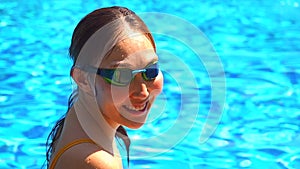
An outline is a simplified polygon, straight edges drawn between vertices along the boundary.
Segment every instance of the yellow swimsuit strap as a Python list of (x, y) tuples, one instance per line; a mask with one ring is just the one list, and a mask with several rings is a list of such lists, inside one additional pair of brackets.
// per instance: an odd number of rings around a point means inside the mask
[(51, 164), (50, 165), (49, 169), (54, 169), (55, 166), (58, 160), (64, 152), (71, 148), (71, 147), (75, 146), (79, 144), (86, 143), (91, 143), (95, 144), (93, 140), (85, 138), (86, 139), (81, 139), (75, 140), (72, 142), (68, 144), (61, 149), (60, 150), (53, 159)]

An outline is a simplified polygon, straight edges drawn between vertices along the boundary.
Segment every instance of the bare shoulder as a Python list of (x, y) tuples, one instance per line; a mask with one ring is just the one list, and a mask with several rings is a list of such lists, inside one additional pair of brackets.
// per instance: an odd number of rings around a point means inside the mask
[(89, 155), (85, 160), (86, 164), (93, 167), (93, 168), (102, 169), (122, 169), (122, 166), (119, 165), (119, 160), (111, 154), (106, 151), (102, 150), (99, 150)]
[(116, 158), (111, 154), (103, 150), (99, 149), (100, 148), (96, 145), (88, 143), (84, 143), (86, 144), (81, 144), (73, 147), (65, 152), (64, 153), (59, 160), (56, 165), (55, 169), (63, 169), (67, 168), (82, 169), (122, 169), (122, 164), (120, 167), (120, 164)]

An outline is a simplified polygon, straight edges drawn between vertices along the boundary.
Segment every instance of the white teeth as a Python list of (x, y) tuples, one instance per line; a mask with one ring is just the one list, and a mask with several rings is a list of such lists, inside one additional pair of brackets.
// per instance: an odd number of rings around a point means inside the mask
[(140, 111), (144, 109), (146, 104), (145, 105), (138, 107), (134, 107), (130, 105), (125, 107), (127, 108), (127, 109), (135, 111)]

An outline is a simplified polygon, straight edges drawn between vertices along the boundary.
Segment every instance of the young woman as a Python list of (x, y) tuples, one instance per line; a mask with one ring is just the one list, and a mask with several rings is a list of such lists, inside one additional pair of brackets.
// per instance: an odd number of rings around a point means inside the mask
[(130, 142), (124, 126), (134, 129), (141, 127), (144, 124), (150, 108), (157, 95), (161, 92), (163, 85), (163, 77), (158, 67), (158, 57), (155, 52), (155, 44), (152, 36), (143, 21), (132, 11), (126, 8), (120, 7), (110, 7), (96, 10), (84, 17), (79, 23), (74, 31), (69, 52), (74, 64), (71, 69), (71, 75), (78, 87), (71, 95), (69, 99), (69, 106), (65, 117), (58, 121), (48, 137), (47, 167), (51, 169), (86, 168), (109, 169), (115, 169), (122, 168), (122, 161), (115, 141), (115, 137), (121, 138), (125, 143), (128, 156)]

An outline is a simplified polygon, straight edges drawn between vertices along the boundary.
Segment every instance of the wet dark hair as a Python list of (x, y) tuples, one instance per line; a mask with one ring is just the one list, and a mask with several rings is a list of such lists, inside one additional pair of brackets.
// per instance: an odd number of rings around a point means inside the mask
[[(146, 37), (150, 40), (155, 50), (155, 45), (154, 40), (150, 32), (144, 22), (132, 11), (126, 8), (117, 6), (111, 7), (98, 9), (90, 13), (83, 18), (78, 24), (74, 30), (69, 51), (70, 56), (73, 61), (73, 67), (75, 64), (79, 55), (80, 51), (89, 38), (98, 30), (105, 25), (109, 23), (122, 17), (126, 16), (125, 22), (127, 22), (131, 29), (135, 31), (140, 32), (146, 35)], [(68, 109), (66, 114), (60, 119), (56, 123), (52, 129), (47, 139), (46, 146), (47, 148), (46, 157), (47, 169), (49, 166), (50, 159), (54, 149), (54, 146), (61, 134), (62, 129), (64, 125), (66, 115), (71, 108), (78, 95), (78, 89), (75, 89), (70, 96), (68, 102)], [(116, 133), (116, 137), (122, 139), (126, 147), (128, 166), (129, 164), (129, 152), (130, 140), (124, 127), (123, 126), (119, 126)]]

